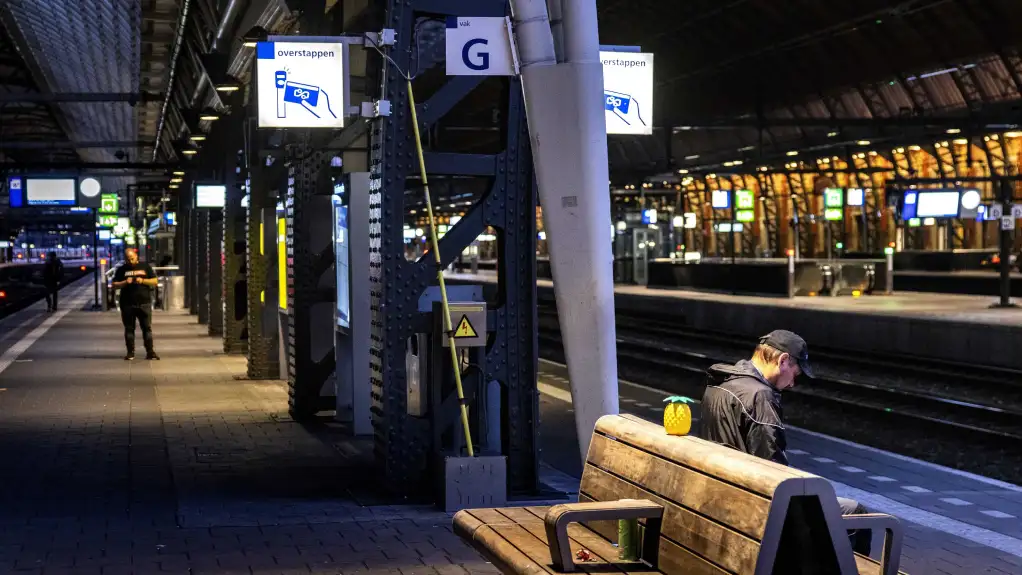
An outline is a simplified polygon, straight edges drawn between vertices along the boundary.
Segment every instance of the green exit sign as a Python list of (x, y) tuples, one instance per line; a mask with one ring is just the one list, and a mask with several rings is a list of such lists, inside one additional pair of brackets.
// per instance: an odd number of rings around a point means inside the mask
[(117, 214), (119, 211), (119, 199), (117, 194), (102, 194), (101, 199), (100, 213), (105, 214)]
[(754, 208), (754, 202), (755, 198), (754, 193), (750, 190), (735, 190), (735, 207), (739, 210), (748, 210)]
[(755, 210), (751, 209), (741, 209), (736, 211), (736, 221), (741, 222), (753, 222), (755, 219)]
[(844, 204), (844, 197), (843, 190), (839, 188), (826, 188), (824, 191), (824, 208), (843, 208)]
[(99, 227), (110, 228), (116, 227), (118, 223), (118, 216), (114, 215), (99, 215), (97, 223)]
[(824, 214), (824, 218), (829, 221), (838, 221), (843, 219), (843, 209), (839, 208), (826, 208)]

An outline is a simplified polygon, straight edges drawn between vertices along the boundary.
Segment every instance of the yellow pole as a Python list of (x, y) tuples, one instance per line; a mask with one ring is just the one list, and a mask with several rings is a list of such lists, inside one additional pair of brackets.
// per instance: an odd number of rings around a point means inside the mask
[(430, 223), (430, 239), (435, 262), (437, 266), (437, 275), (442, 299), (444, 330), (448, 340), (460, 408), (462, 422), (469, 456), (474, 458), (474, 453), (469, 422), (455, 340), (440, 253), (433, 209), (430, 196), (422, 146), (411, 79), (407, 80), (408, 97), (414, 133), (415, 143), (424, 191), (427, 210)]

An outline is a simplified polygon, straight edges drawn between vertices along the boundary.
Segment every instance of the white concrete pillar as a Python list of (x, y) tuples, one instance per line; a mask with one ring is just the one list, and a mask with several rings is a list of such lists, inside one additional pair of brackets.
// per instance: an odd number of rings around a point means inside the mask
[(512, 0), (530, 133), (549, 252), (561, 330), (567, 361), (581, 455), (584, 460), (597, 418), (619, 412), (615, 334), (612, 247), (606, 125), (602, 102), (603, 78), (599, 50), (595, 0), (577, 0), (562, 3), (563, 20), (564, 63), (557, 64), (545, 0)]

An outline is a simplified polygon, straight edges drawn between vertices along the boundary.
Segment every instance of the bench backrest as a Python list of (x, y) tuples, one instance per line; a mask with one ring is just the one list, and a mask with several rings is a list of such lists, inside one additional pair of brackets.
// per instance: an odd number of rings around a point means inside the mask
[[(825, 479), (690, 436), (678, 437), (668, 436), (662, 427), (632, 416), (605, 416), (598, 421), (587, 458), (580, 488), (580, 501), (607, 501), (621, 499), (648, 499), (664, 506), (657, 564), (664, 573), (721, 574), (814, 573), (857, 572), (846, 536), (838, 529), (840, 514), (832, 486)], [(588, 526), (610, 540), (616, 541), (617, 525), (610, 522), (594, 522)]]

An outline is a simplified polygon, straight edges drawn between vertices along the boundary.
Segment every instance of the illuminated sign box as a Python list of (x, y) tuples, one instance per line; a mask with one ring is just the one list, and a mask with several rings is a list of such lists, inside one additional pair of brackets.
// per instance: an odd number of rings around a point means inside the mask
[(224, 208), (226, 201), (226, 186), (215, 184), (195, 184), (195, 208)]
[(100, 214), (117, 214), (119, 211), (119, 198), (117, 194), (102, 194), (101, 197)]
[(75, 206), (77, 202), (77, 192), (78, 184), (76, 178), (45, 178), (25, 177), (21, 179), (26, 206)]
[(750, 190), (735, 190), (735, 207), (739, 210), (749, 210), (754, 209), (755, 201), (754, 193)]
[(920, 190), (918, 193), (918, 198), (916, 202), (916, 212), (915, 217), (920, 218), (953, 218), (959, 216), (960, 194), (957, 190), (940, 190), (930, 191)]
[(713, 209), (727, 209), (731, 207), (731, 197), (730, 190), (712, 190), (711, 203)]
[(839, 221), (843, 219), (843, 209), (839, 208), (826, 208), (824, 214), (824, 219), (830, 221)]
[(735, 220), (741, 222), (753, 222), (755, 219), (755, 210), (748, 209), (748, 210), (740, 210), (736, 210), (736, 215)]
[(287, 42), (259, 42), (256, 47), (256, 74), (258, 127), (263, 128), (344, 128), (348, 105), (348, 88), (347, 49), (345, 44), (338, 42), (313, 42), (291, 41)]
[(114, 215), (101, 215), (98, 217), (97, 224), (98, 226), (104, 228), (115, 228), (118, 224), (118, 216)]
[(601, 51), (600, 56), (603, 66), (605, 115), (608, 134), (649, 135), (653, 133), (653, 54), (639, 52)]
[(863, 206), (865, 198), (865, 190), (861, 188), (849, 188), (846, 193), (846, 205), (853, 207)]

